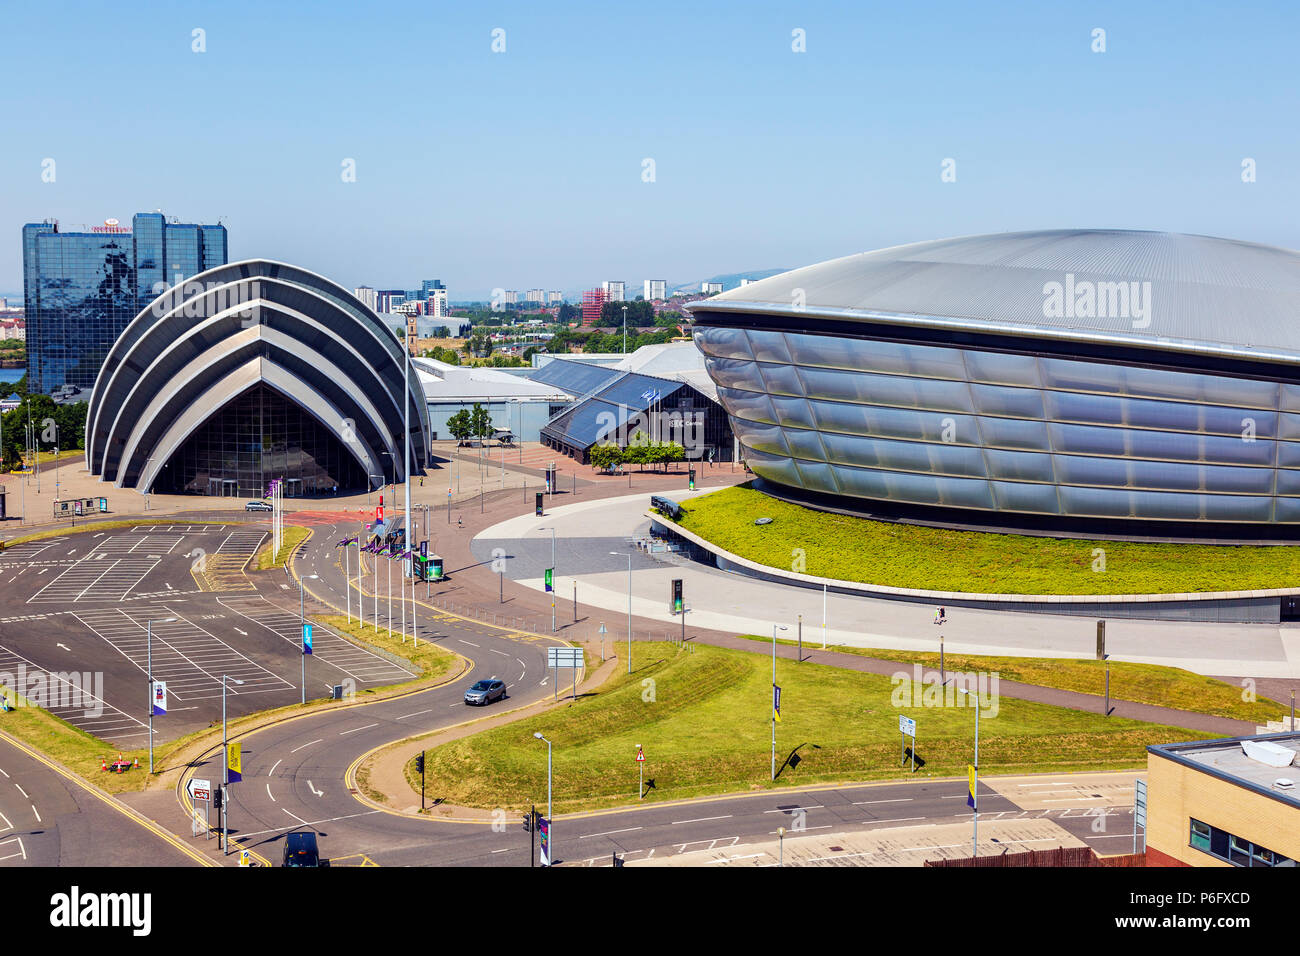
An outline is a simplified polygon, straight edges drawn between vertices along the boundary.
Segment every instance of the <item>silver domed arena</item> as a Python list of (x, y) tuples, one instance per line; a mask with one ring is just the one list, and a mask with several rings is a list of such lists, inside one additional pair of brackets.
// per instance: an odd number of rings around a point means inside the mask
[(838, 510), (971, 524), (1118, 531), (1149, 525), (1169, 533), (1300, 528), (1300, 253), (1279, 248), (1200, 236), (1116, 230), (1059, 230), (968, 237), (916, 243), (842, 258), (773, 276), (690, 305), (696, 339), (759, 487), (775, 494)]
[[(125, 328), (108, 354), (90, 397), (86, 429), (88, 471), (118, 486), (146, 492), (262, 496), (272, 478), (282, 480), (285, 495), (320, 495), (362, 490), (381, 481), (399, 481), (428, 462), (429, 413), (415, 372), (404, 391), (403, 348), (398, 336), (352, 294), (319, 275), (294, 266), (259, 259), (219, 266), (162, 293)], [(403, 462), (403, 428), (409, 417), (411, 461)]]

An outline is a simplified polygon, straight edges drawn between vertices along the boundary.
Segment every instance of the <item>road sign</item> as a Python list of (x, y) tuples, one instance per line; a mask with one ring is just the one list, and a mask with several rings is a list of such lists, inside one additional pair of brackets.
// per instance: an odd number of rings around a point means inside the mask
[(915, 738), (916, 734), (916, 724), (915, 720), (899, 714), (899, 725), (900, 733)]
[(645, 761), (645, 756), (643, 751), (640, 745), (638, 745), (636, 758), (636, 761), (640, 763)]
[(187, 785), (187, 792), (193, 800), (198, 801), (202, 800), (207, 801), (211, 800), (212, 794), (211, 781), (204, 779), (192, 778)]
[(548, 647), (548, 668), (581, 668), (583, 664), (583, 653), (580, 647)]

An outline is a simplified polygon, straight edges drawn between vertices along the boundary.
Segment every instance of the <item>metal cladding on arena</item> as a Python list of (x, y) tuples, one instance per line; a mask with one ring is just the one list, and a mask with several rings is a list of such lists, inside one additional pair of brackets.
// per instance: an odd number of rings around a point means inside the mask
[(881, 504), (979, 517), (980, 512), (1113, 525), (1136, 521), (1277, 525), (1300, 523), (1300, 253), (1211, 237), (1117, 230), (1057, 230), (978, 236), (917, 243), (841, 258), (767, 278), (690, 305), (696, 339), (752, 470), (767, 483), (859, 509)]

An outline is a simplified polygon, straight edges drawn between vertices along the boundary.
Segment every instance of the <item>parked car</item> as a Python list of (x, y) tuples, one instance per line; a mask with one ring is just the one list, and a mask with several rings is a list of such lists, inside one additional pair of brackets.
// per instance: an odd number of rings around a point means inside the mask
[(245, 506), (246, 512), (273, 512), (273, 506), (269, 503), (264, 501), (248, 501)]
[(495, 700), (504, 699), (506, 695), (506, 686), (503, 681), (494, 678), (477, 681), (465, 692), (464, 699), (466, 704), (479, 705), (485, 705)]
[(282, 867), (328, 867), (329, 861), (320, 859), (315, 832), (291, 832), (286, 834), (283, 852)]

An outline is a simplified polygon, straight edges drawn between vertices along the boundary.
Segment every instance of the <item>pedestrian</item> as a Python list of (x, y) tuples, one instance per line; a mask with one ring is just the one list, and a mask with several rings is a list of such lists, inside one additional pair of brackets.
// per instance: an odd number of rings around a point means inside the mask
[(944, 606), (939, 606), (937, 614), (936, 623), (942, 625), (946, 619), (946, 612)]
[(463, 529), (463, 522), (461, 516), (458, 515), (457, 521), (457, 525), (458, 529)]

